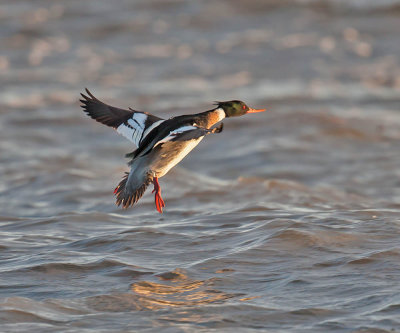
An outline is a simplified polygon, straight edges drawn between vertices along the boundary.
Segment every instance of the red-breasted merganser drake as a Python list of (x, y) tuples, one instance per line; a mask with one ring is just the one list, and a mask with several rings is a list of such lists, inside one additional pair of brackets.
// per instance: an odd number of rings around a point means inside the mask
[(130, 169), (114, 190), (117, 205), (127, 208), (135, 204), (143, 195), (149, 184), (154, 183), (155, 203), (158, 212), (162, 213), (165, 203), (161, 196), (161, 188), (157, 179), (163, 176), (186, 156), (208, 134), (222, 132), (223, 123), (216, 127), (212, 127), (226, 117), (241, 116), (246, 114), (265, 111), (265, 109), (253, 109), (249, 107), (242, 101), (235, 100), (216, 103), (216, 107), (208, 111), (195, 114), (178, 116), (167, 119), (163, 119), (148, 113), (134, 110), (129, 108), (129, 110), (117, 108), (106, 104), (94, 97), (90, 91), (86, 89), (87, 96), (82, 94), (82, 108), (90, 117), (103, 124), (111, 127), (136, 145), (137, 149), (125, 156), (131, 159), (129, 163)]

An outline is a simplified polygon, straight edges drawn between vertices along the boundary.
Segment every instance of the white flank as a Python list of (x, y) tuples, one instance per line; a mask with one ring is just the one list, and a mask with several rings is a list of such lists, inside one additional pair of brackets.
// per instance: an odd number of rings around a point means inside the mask
[(169, 161), (169, 163), (164, 165), (163, 167), (158, 170), (157, 171), (157, 177), (161, 177), (165, 175), (168, 171), (176, 165), (192, 150), (197, 146), (204, 137), (199, 137), (201, 138), (191, 140), (187, 142), (187, 143), (183, 150), (182, 150), (176, 155), (174, 159)]
[(122, 124), (116, 129), (118, 133), (125, 137), (132, 142), (138, 147), (140, 142), (141, 137), (145, 127), (145, 122), (147, 118), (147, 115), (142, 113), (135, 113), (132, 117), (132, 118), (128, 120), (128, 125), (124, 124)]

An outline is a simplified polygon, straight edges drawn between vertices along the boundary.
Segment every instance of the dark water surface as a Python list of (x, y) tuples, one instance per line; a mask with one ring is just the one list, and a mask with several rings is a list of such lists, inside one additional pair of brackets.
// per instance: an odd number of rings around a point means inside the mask
[[(74, 1), (2, 1), (0, 13), (0, 332), (161, 332), (387, 332), (400, 331), (400, 1), (238, 1)], [(161, 181), (166, 206), (164, 215), (157, 214), (150, 190), (135, 208), (124, 211), (114, 206), (113, 189), (127, 169), (123, 155), (134, 148), (128, 141), (85, 116), (79, 107), (78, 94), (87, 86), (100, 98), (121, 108), (130, 106), (166, 117), (209, 109), (214, 100), (242, 99), (255, 108), (267, 107), (269, 112), (225, 121), (225, 132), (209, 137)]]

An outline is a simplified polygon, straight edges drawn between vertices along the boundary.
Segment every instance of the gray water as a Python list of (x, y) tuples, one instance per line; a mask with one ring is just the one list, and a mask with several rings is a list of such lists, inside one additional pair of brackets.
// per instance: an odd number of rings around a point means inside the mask
[[(0, 326), (1, 332), (234, 332), (396, 332), (400, 330), (400, 109), (400, 1), (323, 1), (158, 1), (3, 1), (0, 6)], [(162, 215), (155, 210), (154, 199), (149, 190), (135, 207), (123, 211), (114, 205), (113, 189), (128, 169), (124, 154), (133, 150), (131, 143), (86, 116), (79, 107), (78, 97), (87, 86), (98, 98), (118, 107), (131, 107), (165, 117), (210, 109), (214, 100), (242, 99), (254, 108), (268, 108), (267, 112), (224, 121), (224, 132), (208, 137), (182, 162), (160, 181), (166, 206)]]

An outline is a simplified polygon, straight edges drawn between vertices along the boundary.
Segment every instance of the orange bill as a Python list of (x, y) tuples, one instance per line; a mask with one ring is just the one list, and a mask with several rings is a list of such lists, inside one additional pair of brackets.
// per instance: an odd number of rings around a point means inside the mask
[(249, 113), (254, 113), (263, 112), (267, 110), (265, 109), (256, 109), (248, 108), (250, 109), (246, 112)]

